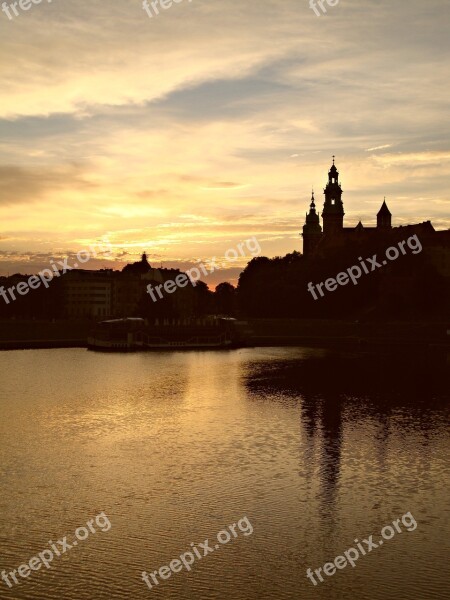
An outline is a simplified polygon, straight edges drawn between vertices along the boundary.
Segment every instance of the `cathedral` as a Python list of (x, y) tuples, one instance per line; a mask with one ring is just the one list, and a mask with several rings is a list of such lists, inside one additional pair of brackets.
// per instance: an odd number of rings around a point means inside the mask
[(364, 227), (361, 221), (354, 227), (344, 227), (344, 208), (342, 198), (343, 191), (339, 182), (339, 173), (335, 165), (335, 159), (333, 155), (333, 163), (328, 174), (328, 181), (324, 191), (325, 200), (321, 216), (323, 228), (320, 224), (320, 219), (316, 209), (315, 201), (313, 192), (309, 211), (306, 215), (306, 221), (303, 227), (303, 254), (307, 259), (320, 251), (328, 251), (338, 246), (357, 239), (371, 239), (375, 237), (385, 237), (395, 230), (403, 230), (408, 233), (420, 233), (426, 235), (432, 235), (435, 231), (430, 221), (425, 222), (415, 225), (393, 228), (391, 222), (392, 216), (384, 199), (382, 205), (377, 215), (377, 227)]

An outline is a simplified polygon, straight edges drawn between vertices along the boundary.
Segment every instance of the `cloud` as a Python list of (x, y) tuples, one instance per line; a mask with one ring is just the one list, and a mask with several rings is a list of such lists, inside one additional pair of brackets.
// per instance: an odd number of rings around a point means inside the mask
[(390, 144), (386, 144), (386, 145), (377, 146), (375, 147), (366, 149), (366, 152), (370, 152), (379, 150), (389, 148), (393, 145)]
[(424, 165), (447, 165), (450, 159), (450, 150), (448, 151), (438, 151), (430, 152), (410, 153), (386, 154), (372, 157), (375, 162), (385, 167), (388, 166), (408, 166), (420, 167)]
[(408, 7), (385, 0), (348, 0), (329, 10), (326, 18), (318, 19), (306, 4), (293, 0), (267, 0), (257, 5), (249, 0), (201, 1), (178, 3), (155, 19), (148, 19), (139, 1), (60, 0), (36, 6), (12, 23), (3, 18), (0, 24), (2, 38), (0, 120), (0, 248), (20, 252), (49, 252), (67, 248), (76, 251), (80, 245), (109, 234), (116, 250), (138, 255), (144, 248), (166, 260), (183, 260), (198, 254), (212, 256), (253, 234), (265, 239), (265, 254), (282, 254), (302, 247), (299, 235), (312, 189), (321, 190), (334, 153), (343, 183), (346, 218), (350, 224), (361, 214), (371, 219), (385, 194), (395, 218), (413, 222), (426, 216), (448, 227), (449, 133), (448, 115), (449, 91), (447, 56), (450, 43), (446, 29), (450, 6), (438, 0), (410, 0)]
[(34, 202), (41, 200), (48, 194), (60, 193), (66, 189), (78, 189), (85, 190), (94, 188), (95, 184), (85, 179), (83, 166), (75, 164), (69, 164), (56, 167), (25, 167), (14, 165), (0, 165), (0, 205)]

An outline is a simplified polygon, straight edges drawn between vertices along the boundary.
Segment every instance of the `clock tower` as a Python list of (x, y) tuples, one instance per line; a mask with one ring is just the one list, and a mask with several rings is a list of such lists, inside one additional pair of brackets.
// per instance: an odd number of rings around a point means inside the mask
[(322, 214), (323, 224), (323, 234), (330, 234), (339, 233), (343, 228), (343, 222), (344, 212), (342, 200), (342, 190), (339, 181), (339, 173), (335, 165), (335, 158), (333, 155), (333, 163), (328, 174), (328, 182), (324, 190), (325, 200)]

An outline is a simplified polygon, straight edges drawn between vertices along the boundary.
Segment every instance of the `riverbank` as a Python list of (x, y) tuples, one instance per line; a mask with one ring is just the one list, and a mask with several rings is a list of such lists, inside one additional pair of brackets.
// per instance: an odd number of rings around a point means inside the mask
[(300, 345), (326, 347), (382, 347), (386, 346), (404, 348), (446, 347), (450, 349), (450, 323), (442, 322), (374, 322), (322, 320), (278, 319), (260, 319), (248, 321), (252, 332), (252, 345), (259, 346), (293, 346)]
[[(450, 323), (442, 322), (367, 322), (300, 319), (250, 319), (245, 329), (245, 343), (249, 346), (304, 346), (338, 348), (368, 348), (397, 347), (401, 349), (450, 349)], [(87, 347), (87, 337), (94, 324), (90, 321), (2, 321), (0, 325), (0, 350), (47, 348)]]
[(88, 333), (92, 327), (92, 322), (88, 321), (38, 321), (13, 320), (9, 321), (0, 321), (0, 350), (8, 350), (50, 348), (87, 347), (87, 339)]

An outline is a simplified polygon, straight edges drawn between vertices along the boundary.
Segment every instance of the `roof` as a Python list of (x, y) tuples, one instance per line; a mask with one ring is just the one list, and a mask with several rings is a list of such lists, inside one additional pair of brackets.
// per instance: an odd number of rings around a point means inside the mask
[(389, 210), (385, 201), (384, 199), (382, 206), (377, 214), (377, 216), (382, 215), (387, 215), (392, 216), (390, 211)]

